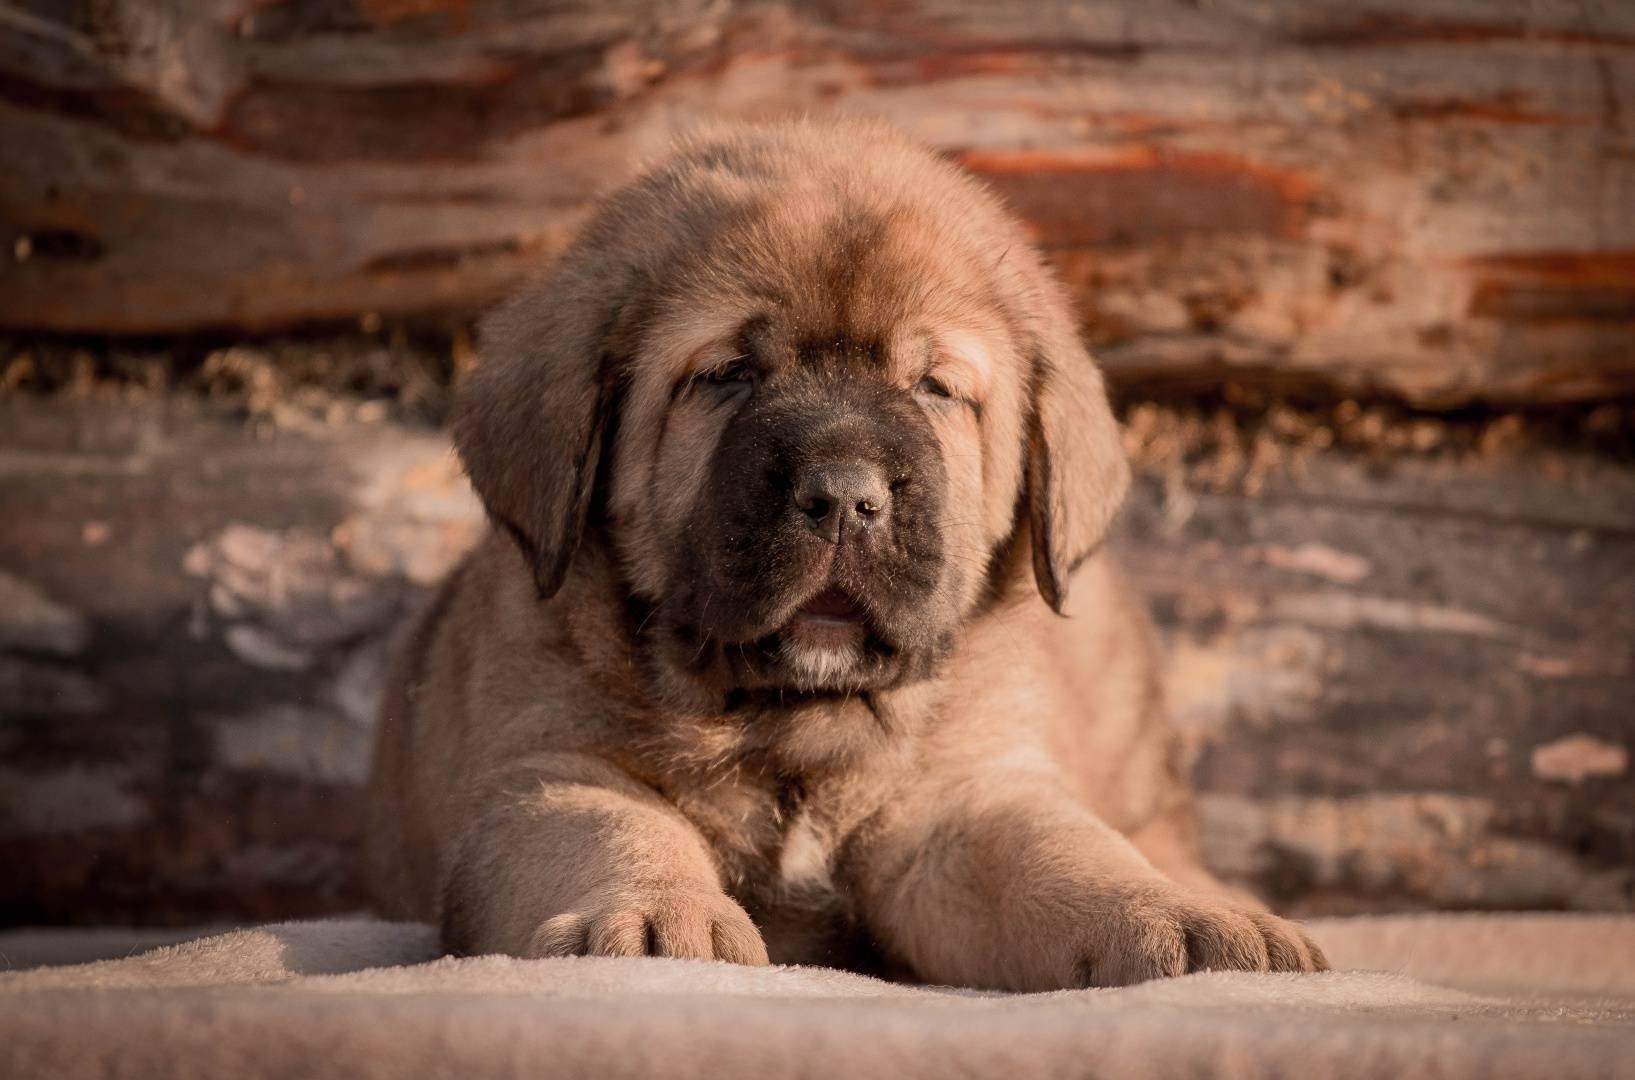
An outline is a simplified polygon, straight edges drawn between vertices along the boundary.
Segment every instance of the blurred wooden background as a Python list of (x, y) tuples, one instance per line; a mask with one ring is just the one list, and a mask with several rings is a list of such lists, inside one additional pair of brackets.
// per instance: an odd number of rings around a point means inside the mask
[(988, 178), (1033, 224), (1080, 296), (1088, 328), (1110, 368), (1147, 379), (1207, 383), (1224, 373), (1391, 392), (1421, 403), (1562, 401), (1635, 391), (1628, 327), (1635, 314), (1635, 7), (1625, 3), (1440, 0), (1258, 0), (984, 3), (936, 0), (733, 3), (722, 0), (613, 0), (578, 4), (480, 0), (112, 0), (11, 6), (0, 24), (0, 192), (14, 257), (2, 265), (6, 326), (64, 331), (264, 330), (319, 320), (479, 306), (561, 244), (594, 198), (698, 119), (846, 110), (888, 117)]
[(173, 921), (318, 912), (352, 905), (357, 805), (384, 634), (481, 525), (434, 425), (472, 313), (562, 246), (595, 198), (700, 119), (849, 111), (887, 117), (988, 179), (1025, 217), (1076, 293), (1087, 334), (1118, 388), (1140, 479), (1117, 542), (1168, 635), (1173, 698), (1216, 867), (1299, 911), (1432, 907), (1635, 908), (1635, 410), (1635, 6), (1611, 1), (1315, 0), (1066, 3), (407, 0), (42, 0), (0, 6), (0, 494), (0, 910), (0, 921)]

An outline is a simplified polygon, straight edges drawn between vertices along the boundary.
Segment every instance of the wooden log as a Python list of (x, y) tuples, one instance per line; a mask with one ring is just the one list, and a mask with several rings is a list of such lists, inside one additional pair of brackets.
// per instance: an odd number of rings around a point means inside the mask
[[(1523, 440), (1514, 422), (1492, 423), (1467, 450), (1449, 448), (1442, 425), (1376, 423), (1368, 449), (1326, 449), (1331, 429), (1285, 413), (1256, 436), (1144, 405), (1130, 416), (1129, 437), (1143, 476), (1121, 520), (1120, 558), (1149, 598), (1169, 641), (1169, 696), (1199, 793), (1206, 850), (1217, 870), (1301, 911), (1335, 913), (1398, 908), (1630, 908), (1635, 896), (1635, 819), (1614, 804), (1635, 794), (1629, 756), (1635, 749), (1635, 611), (1627, 600), (1635, 574), (1635, 470)], [(1439, 449), (1389, 453), (1392, 442)]]
[(924, 0), (895, 4), (627, 0), (571, 10), (492, 0), (371, 0), (367, 3), (115, 0), (19, 9), (0, 15), (0, 213), (10, 258), (0, 257), (0, 325), (34, 330), (144, 334), (212, 329), (263, 330), (310, 322), (435, 311), (470, 314), (563, 244), (594, 198), (698, 119), (809, 112), (883, 115), (986, 176), (1030, 221), (1076, 291), (1092, 341), (1125, 385), (1194, 386), (1223, 378), (1390, 394), (1424, 405), (1585, 400), (1635, 391), (1635, 6), (1402, 0), (1236, 3), (1043, 2), (1013, 5)]
[(288, 408), (250, 426), (236, 413), (181, 396), (132, 406), (116, 400), (54, 406), (28, 399), (0, 404), (0, 593), (24, 600), (0, 611), (0, 769), (0, 922), (197, 922), (229, 917), (274, 918), (359, 907), (363, 900), (354, 875), (362, 797), (385, 643), (409, 604), (474, 541), (483, 519), (443, 439), (433, 431), (367, 420), (373, 411)]
[[(1511, 423), (1487, 424), (1464, 450), (1454, 427), (1417, 420), (1401, 429), (1359, 414), (1343, 429), (1319, 416), (1272, 413), (1262, 428), (1148, 405), (1130, 410), (1128, 441), (1140, 475), (1114, 546), (1153, 607), (1168, 644), (1168, 691), (1200, 798), (1208, 855), (1220, 871), (1300, 912), (1439, 907), (1632, 909), (1635, 877), (1634, 723), (1635, 467), (1531, 442)], [(261, 423), (181, 395), (132, 403), (0, 401), (0, 865), (0, 922), (168, 922), (277, 917), (355, 908), (359, 808), (384, 643), (394, 623), (481, 529), (481, 516), (437, 431), (380, 418), (378, 407), (341, 400), (260, 413)]]

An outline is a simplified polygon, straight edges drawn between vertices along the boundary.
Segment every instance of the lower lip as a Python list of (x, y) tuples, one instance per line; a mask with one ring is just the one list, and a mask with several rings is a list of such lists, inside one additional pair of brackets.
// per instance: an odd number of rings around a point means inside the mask
[(786, 632), (814, 644), (850, 644), (863, 634), (863, 626), (855, 619), (809, 613), (800, 613), (790, 622)]

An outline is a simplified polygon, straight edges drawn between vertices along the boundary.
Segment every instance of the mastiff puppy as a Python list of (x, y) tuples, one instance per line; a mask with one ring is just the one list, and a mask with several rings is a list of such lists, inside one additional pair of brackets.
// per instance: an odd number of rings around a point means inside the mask
[(369, 809), (370, 873), (389, 914), (438, 922), (451, 951), (525, 956), (638, 955), (831, 964), (939, 983), (1020, 990), (1116, 985), (1203, 969), (1308, 971), (1324, 967), (1321, 951), (1295, 926), (1224, 890), (1192, 862), (1189, 814), (1161, 714), (1150, 628), (1099, 547), (1128, 483), (1118, 430), (1065, 296), (1012, 216), (973, 178), (888, 130), (870, 125), (805, 123), (708, 133), (611, 197), (553, 269), (484, 322), (481, 361), (458, 391), (453, 441), (495, 527), (406, 634), (384, 706)]

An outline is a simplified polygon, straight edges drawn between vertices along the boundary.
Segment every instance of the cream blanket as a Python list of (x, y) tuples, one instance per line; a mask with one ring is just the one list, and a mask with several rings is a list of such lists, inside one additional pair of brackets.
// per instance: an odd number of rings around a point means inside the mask
[(1124, 989), (1009, 995), (894, 985), (826, 969), (746, 967), (670, 960), (443, 958), (425, 927), (358, 920), (293, 923), (229, 931), (143, 952), (157, 939), (113, 932), (17, 932), (0, 939), (0, 1077), (25, 1077), (542, 1076), (565, 1077), (1084, 1077), (1088, 1076), (1487, 1077), (1635, 1077), (1635, 916), (1444, 915), (1319, 921), (1311, 926), (1339, 970), (1322, 976), (1203, 974)]

